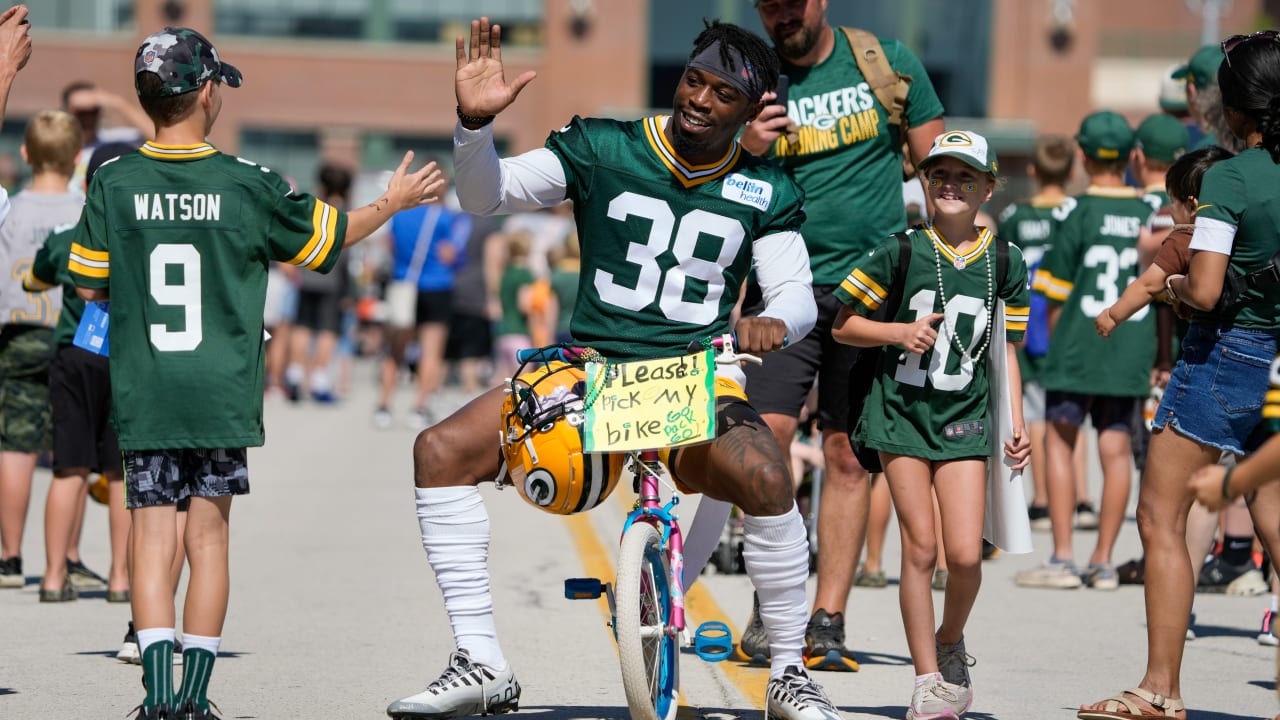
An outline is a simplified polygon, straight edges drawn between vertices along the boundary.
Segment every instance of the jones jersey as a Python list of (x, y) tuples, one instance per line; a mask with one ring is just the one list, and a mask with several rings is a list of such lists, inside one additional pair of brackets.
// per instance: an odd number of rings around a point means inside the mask
[(71, 345), (80, 320), (83, 315), (86, 303), (76, 292), (70, 277), (68, 262), (72, 240), (75, 236), (75, 225), (56, 227), (37, 252), (27, 276), (23, 278), (23, 287), (29, 292), (60, 292), (62, 296), (62, 309), (52, 338), (55, 345)]
[(1046, 389), (1105, 396), (1138, 397), (1147, 395), (1156, 345), (1154, 314), (1147, 305), (1117, 327), (1107, 339), (1096, 333), (1095, 321), (1102, 311), (1114, 304), (1139, 273), (1137, 244), (1142, 230), (1152, 216), (1152, 209), (1133, 188), (1092, 187), (1073, 204), (1062, 205), (1052, 248), (1044, 257), (1034, 279), (1034, 288), (1051, 302), (1062, 306), (1051, 340), (1040, 382)]
[(222, 154), (209, 144), (176, 147), (148, 143), (137, 152), (103, 165), (91, 189), (71, 250), (69, 267), (76, 286), (108, 289), (110, 300), (109, 336), (114, 416), (122, 449), (234, 448), (263, 444), (262, 403), (264, 341), (263, 316), (268, 262), (276, 260), (327, 273), (339, 258), (347, 227), (347, 216), (313, 197), (295, 193), (280, 175), (250, 162)]
[[(859, 257), (889, 235), (906, 227), (906, 215), (901, 193), (902, 137), (888, 122), (888, 115), (859, 69), (845, 34), (837, 29), (834, 48), (828, 58), (809, 68), (782, 62), (781, 71), (790, 77), (788, 117), (799, 126), (798, 142), (790, 143), (785, 136), (776, 141), (769, 155), (789, 171), (805, 192), (807, 220), (803, 228), (805, 243), (810, 252), (814, 285), (836, 285), (846, 277), (850, 257)], [(904, 44), (890, 38), (880, 38), (885, 57), (893, 69), (912, 77), (904, 117), (910, 128), (919, 126), (944, 114), (942, 105), (921, 62)]]
[[(945, 312), (946, 320), (937, 324), (938, 337), (932, 348), (923, 354), (911, 353), (893, 344), (881, 348), (881, 371), (872, 388), (855, 432), (867, 447), (886, 452), (936, 460), (989, 455), (986, 416), (990, 391), (985, 350), (991, 312), (998, 297), (1006, 302), (1006, 338), (991, 338), (991, 343), (1022, 340), (1028, 313), (1027, 266), (1017, 246), (1010, 246), (1006, 278), (999, 278), (993, 233), (983, 228), (977, 246), (961, 257), (940, 237), (936, 245), (926, 230), (915, 228), (909, 231), (912, 253), (905, 278), (897, 279), (899, 240), (892, 236), (867, 253), (833, 294), (859, 315), (870, 316), (887, 298), (894, 282), (903, 282), (902, 300), (895, 316), (886, 322), (912, 323), (934, 312)], [(988, 282), (995, 297), (988, 301)]]
[(690, 342), (729, 331), (729, 316), (752, 264), (753, 241), (772, 234), (798, 231), (805, 218), (802, 192), (778, 166), (750, 155), (733, 142), (724, 158), (703, 166), (687, 166), (663, 135), (664, 116), (629, 122), (576, 118), (549, 137), (545, 146), (557, 156), (563, 167), (581, 242), (581, 280), (570, 328), (576, 342), (598, 349), (606, 357), (625, 359), (649, 358), (684, 353)]
[(23, 279), (28, 275), (36, 254), (55, 227), (74, 224), (79, 220), (84, 200), (79, 193), (42, 194), (27, 191), (13, 197), (10, 215), (0, 227), (0, 271), (5, 279), (0, 295), (0, 323), (42, 326), (52, 328), (56, 325), (62, 299), (62, 291), (56, 288), (46, 292), (29, 292), (21, 287)]

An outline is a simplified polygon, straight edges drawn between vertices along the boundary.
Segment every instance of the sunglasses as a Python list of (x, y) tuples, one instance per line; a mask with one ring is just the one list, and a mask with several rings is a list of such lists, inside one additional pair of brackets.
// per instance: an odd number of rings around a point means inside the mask
[(1250, 40), (1259, 39), (1275, 42), (1280, 36), (1280, 30), (1263, 30), (1251, 34), (1245, 35), (1241, 34), (1228, 37), (1221, 42), (1220, 47), (1224, 55), (1224, 59), (1228, 67), (1231, 67), (1230, 58), (1231, 51), (1243, 43)]

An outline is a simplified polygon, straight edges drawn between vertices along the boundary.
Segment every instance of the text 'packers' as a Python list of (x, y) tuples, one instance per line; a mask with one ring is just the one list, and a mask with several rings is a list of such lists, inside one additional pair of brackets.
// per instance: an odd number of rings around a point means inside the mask
[(187, 221), (219, 221), (222, 197), (214, 193), (142, 193), (134, 195), (136, 220)]

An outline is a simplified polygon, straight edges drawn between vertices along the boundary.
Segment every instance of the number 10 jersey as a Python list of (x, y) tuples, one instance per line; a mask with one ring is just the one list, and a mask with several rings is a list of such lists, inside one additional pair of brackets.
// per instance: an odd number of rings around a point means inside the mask
[(268, 262), (281, 261), (324, 273), (332, 269), (343, 247), (347, 223), (345, 214), (309, 195), (296, 193), (280, 175), (250, 162), (222, 154), (208, 144), (176, 147), (147, 143), (137, 152), (103, 165), (91, 185), (85, 209), (74, 235), (68, 267), (76, 286), (108, 289), (110, 298), (109, 337), (113, 414), (122, 449), (238, 448), (263, 444), (262, 401), (264, 348), (263, 316)]

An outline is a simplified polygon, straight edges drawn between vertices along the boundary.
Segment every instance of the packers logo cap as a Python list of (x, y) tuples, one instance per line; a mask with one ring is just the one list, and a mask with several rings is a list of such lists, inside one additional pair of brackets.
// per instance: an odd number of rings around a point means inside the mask
[(1224, 58), (1224, 54), (1219, 44), (1201, 46), (1191, 57), (1187, 63), (1175, 70), (1172, 76), (1176, 79), (1185, 79), (1189, 85), (1194, 85), (1198, 90), (1203, 89), (1216, 80), (1218, 70)]
[(1087, 157), (1097, 160), (1106, 161), (1126, 160), (1133, 147), (1135, 140), (1134, 132), (1125, 119), (1117, 113), (1103, 110), (1090, 114), (1082, 122), (1078, 133), (1075, 138)]
[(925, 170), (940, 157), (953, 157), (960, 160), (974, 169), (998, 177), (998, 163), (995, 154), (985, 137), (973, 131), (951, 130), (942, 133), (936, 137), (928, 154), (918, 165), (920, 170)]
[[(243, 81), (242, 73), (235, 67), (221, 61), (217, 52), (210, 41), (197, 31), (187, 28), (166, 28), (145, 39), (139, 47), (135, 60), (135, 77), (146, 70), (156, 74), (164, 81), (160, 91), (151, 96), (160, 97), (179, 95), (199, 89), (208, 79), (217, 79), (231, 87), (240, 87)], [(135, 80), (135, 89), (143, 95)]]
[(1149, 116), (1140, 123), (1135, 132), (1136, 145), (1148, 158), (1162, 162), (1171, 163), (1185, 153), (1190, 142), (1189, 131), (1183, 123), (1169, 115), (1161, 113)]

